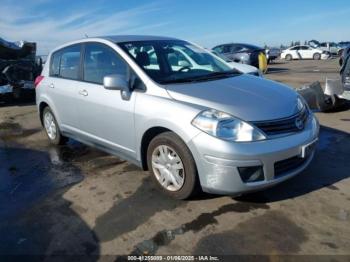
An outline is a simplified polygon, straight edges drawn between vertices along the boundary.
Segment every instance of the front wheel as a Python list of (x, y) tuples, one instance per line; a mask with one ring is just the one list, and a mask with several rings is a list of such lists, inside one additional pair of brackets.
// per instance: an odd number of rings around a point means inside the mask
[(287, 61), (291, 61), (293, 58), (291, 57), (293, 56), (289, 54), (285, 56), (285, 58)]
[(61, 134), (58, 124), (54, 116), (54, 115), (49, 107), (47, 107), (43, 110), (42, 119), (43, 123), (47, 136), (48, 137), (51, 144), (56, 145), (61, 145), (65, 143), (68, 139)]
[(155, 137), (150, 144), (147, 151), (147, 164), (152, 174), (152, 178), (161, 190), (168, 195), (176, 199), (186, 199), (197, 193), (199, 188), (197, 171), (194, 159), (186, 144), (177, 135), (172, 132), (165, 132)]
[(316, 52), (313, 56), (313, 59), (316, 60), (320, 60), (321, 56), (321, 54), (317, 53)]

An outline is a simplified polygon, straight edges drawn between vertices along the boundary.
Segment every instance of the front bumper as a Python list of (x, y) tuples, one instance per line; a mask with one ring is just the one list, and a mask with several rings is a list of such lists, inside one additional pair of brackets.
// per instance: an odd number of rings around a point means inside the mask
[[(302, 148), (311, 143), (316, 143), (319, 131), (319, 123), (311, 113), (303, 131), (290, 135), (262, 141), (250, 142), (243, 142), (239, 143), (221, 140), (204, 133), (201, 133), (192, 140), (189, 145), (195, 159), (202, 188), (205, 192), (220, 194), (239, 194), (247, 192), (260, 190), (275, 185), (296, 175), (305, 169), (311, 161), (314, 155), (314, 149), (294, 168), (282, 173), (275, 174), (275, 164), (281, 161), (301, 157), (302, 152)], [(246, 167), (254, 167), (257, 166), (262, 166), (264, 176), (262, 181), (244, 183), (237, 168)]]
[(329, 53), (322, 53), (321, 55), (321, 59), (324, 60), (326, 60), (330, 58), (331, 56), (331, 54)]

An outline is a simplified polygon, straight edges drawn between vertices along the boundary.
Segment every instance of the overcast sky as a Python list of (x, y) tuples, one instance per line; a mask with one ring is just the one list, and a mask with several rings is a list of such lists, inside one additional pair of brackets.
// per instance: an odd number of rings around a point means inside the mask
[(111, 1), (97, 0), (93, 1), (73, 0), (56, 1), (52, 0), (36, 0), (18, 1), (0, 0), (0, 37), (10, 41), (25, 40), (38, 42), (38, 54), (46, 54), (54, 47), (68, 41), (90, 36), (121, 34), (147, 34), (171, 36), (189, 40), (196, 42), (203, 46), (210, 48), (217, 44), (228, 42), (245, 42), (258, 45), (273, 45), (288, 44), (292, 41), (316, 39), (320, 41), (335, 41), (350, 40), (350, 7), (349, 0), (334, 0), (330, 1), (304, 0), (283, 1), (275, 0), (251, 0), (247, 1), (221, 0), (212, 1), (186, 0), (160, 0), (156, 1), (136, 0), (119, 0)]

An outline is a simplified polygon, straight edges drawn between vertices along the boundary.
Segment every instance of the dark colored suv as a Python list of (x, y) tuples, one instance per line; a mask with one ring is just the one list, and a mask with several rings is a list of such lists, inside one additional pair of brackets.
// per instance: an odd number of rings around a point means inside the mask
[(259, 68), (259, 54), (261, 53), (265, 54), (265, 50), (263, 48), (248, 44), (234, 43), (229, 43), (231, 44), (227, 44), (219, 45), (213, 48), (214, 51), (225, 56), (235, 62), (243, 63), (245, 64), (249, 64), (258, 68)]

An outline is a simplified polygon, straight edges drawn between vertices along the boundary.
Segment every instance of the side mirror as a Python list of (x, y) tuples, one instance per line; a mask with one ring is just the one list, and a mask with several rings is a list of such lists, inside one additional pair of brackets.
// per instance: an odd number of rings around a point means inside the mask
[(128, 82), (126, 78), (126, 76), (118, 74), (114, 74), (112, 75), (108, 75), (103, 78), (103, 84), (105, 89), (112, 90), (117, 90), (126, 91), (129, 89), (128, 86)]
[(105, 89), (112, 90), (120, 90), (121, 92), (121, 96), (123, 100), (129, 100), (131, 95), (130, 89), (129, 87), (129, 83), (125, 75), (115, 74), (113, 75), (108, 75), (103, 78), (103, 84)]

